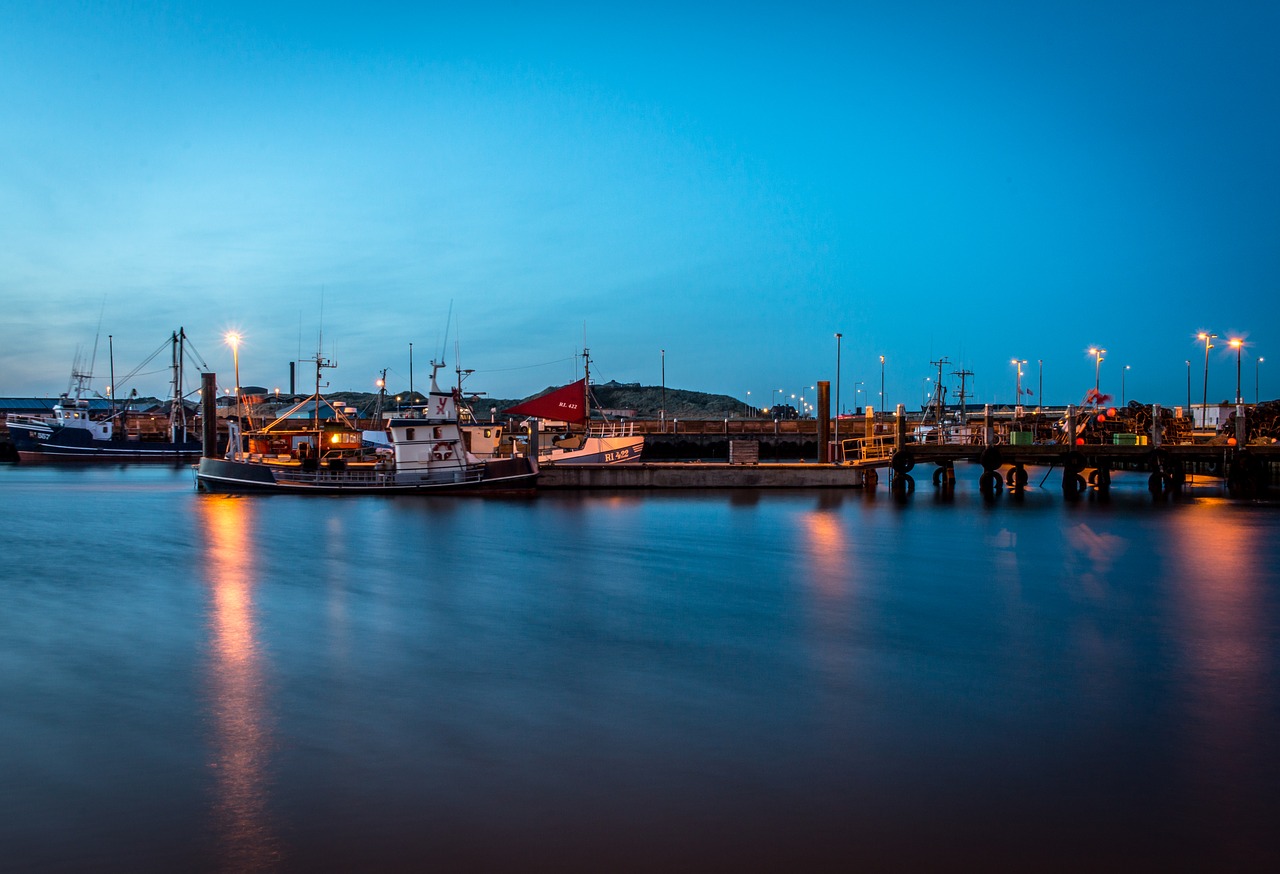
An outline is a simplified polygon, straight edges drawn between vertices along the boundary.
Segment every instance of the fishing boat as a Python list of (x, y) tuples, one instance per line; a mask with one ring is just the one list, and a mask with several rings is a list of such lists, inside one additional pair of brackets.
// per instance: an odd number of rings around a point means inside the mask
[[(525, 416), (530, 418), (529, 429), (531, 440), (537, 447), (535, 454), (540, 464), (608, 464), (640, 461), (644, 445), (644, 435), (634, 433), (634, 424), (604, 417), (594, 423), (591, 418), (590, 367), (589, 352), (584, 349), (584, 378), (507, 409), (506, 416)], [(541, 430), (543, 423), (561, 423), (555, 429), (545, 432)]]
[[(256, 491), (328, 494), (407, 494), (504, 493), (527, 492), (534, 487), (538, 473), (537, 460), (524, 457), (482, 460), (467, 451), (460, 427), (456, 394), (439, 389), (435, 372), (443, 365), (434, 362), (427, 405), (387, 420), (385, 445), (367, 440), (361, 429), (342, 410), (324, 399), (319, 392), (319, 369), (329, 365), (317, 356), (317, 393), (293, 407), (262, 428), (240, 433), (238, 421), (230, 422), (231, 437), (225, 458), (201, 457), (196, 470), (198, 489), (216, 492)], [(315, 413), (310, 426), (298, 427), (293, 415), (306, 407)], [(322, 421), (321, 410), (327, 406), (332, 417)]]
[(54, 405), (50, 415), (9, 414), (6, 424), (21, 463), (62, 462), (108, 462), (112, 463), (161, 462), (173, 463), (194, 461), (203, 451), (197, 429), (189, 424), (181, 390), (185, 349), (185, 332), (179, 328), (166, 343), (173, 348), (173, 394), (168, 413), (163, 415), (131, 411), (128, 400), (117, 410), (113, 402), (106, 418), (94, 418), (90, 413), (92, 366), (82, 370), (78, 354), (72, 369), (71, 384)]

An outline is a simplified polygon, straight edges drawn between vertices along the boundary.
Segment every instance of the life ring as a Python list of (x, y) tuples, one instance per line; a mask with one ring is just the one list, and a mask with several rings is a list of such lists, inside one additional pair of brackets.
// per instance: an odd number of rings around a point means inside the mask
[(431, 455), (432, 459), (438, 461), (444, 461), (452, 458), (453, 452), (451, 444), (447, 442), (441, 442), (434, 445)]

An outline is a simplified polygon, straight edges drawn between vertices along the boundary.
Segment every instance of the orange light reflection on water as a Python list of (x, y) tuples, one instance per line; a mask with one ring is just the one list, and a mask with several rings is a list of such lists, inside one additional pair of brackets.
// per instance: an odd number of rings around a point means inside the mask
[(270, 869), (278, 862), (276, 843), (267, 818), (268, 788), (265, 781), (272, 738), (266, 724), (266, 698), (263, 686), (262, 658), (254, 621), (255, 563), (251, 533), (253, 502), (230, 497), (209, 496), (198, 502), (207, 537), (203, 552), (211, 598), (209, 621), (210, 634), (209, 699), (213, 724), (214, 776), (215, 783), (214, 824), (224, 865), (228, 870), (251, 871)]
[[(1172, 639), (1180, 656), (1177, 667), (1191, 779), (1197, 783), (1211, 816), (1219, 818), (1224, 836), (1233, 833), (1233, 824), (1257, 815), (1256, 805), (1235, 790), (1265, 765), (1275, 739), (1267, 736), (1265, 715), (1258, 709), (1269, 696), (1274, 663), (1268, 628), (1267, 590), (1275, 576), (1267, 566), (1257, 538), (1268, 536), (1269, 529), (1258, 526), (1257, 515), (1215, 502), (1202, 502), (1175, 516), (1170, 561), (1178, 563), (1181, 572), (1170, 575), (1180, 582), (1170, 591)], [(1229, 839), (1223, 846), (1225, 856), (1252, 852), (1252, 846), (1231, 846)]]

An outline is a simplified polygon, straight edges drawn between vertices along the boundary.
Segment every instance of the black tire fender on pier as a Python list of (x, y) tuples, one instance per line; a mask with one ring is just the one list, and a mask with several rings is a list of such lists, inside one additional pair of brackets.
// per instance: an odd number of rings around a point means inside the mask
[(899, 474), (906, 474), (914, 468), (914, 458), (911, 452), (905, 449), (896, 450), (891, 459), (891, 466), (894, 471)]
[(985, 471), (992, 472), (996, 471), (1003, 463), (1002, 453), (997, 446), (987, 446), (980, 454), (979, 461)]

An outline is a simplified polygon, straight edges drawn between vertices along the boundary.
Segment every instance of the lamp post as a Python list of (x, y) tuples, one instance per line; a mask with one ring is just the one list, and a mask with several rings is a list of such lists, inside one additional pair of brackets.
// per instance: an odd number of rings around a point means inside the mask
[(1095, 357), (1095, 407), (1098, 405), (1100, 396), (1100, 364), (1106, 351), (1105, 349), (1094, 347), (1089, 349), (1089, 353)]
[(238, 368), (238, 346), (241, 339), (237, 333), (232, 332), (227, 334), (225, 338), (226, 342), (231, 346), (233, 354), (233, 365), (235, 385), (236, 405), (236, 410), (237, 420), (241, 415), (241, 399), (240, 384)]
[(1229, 340), (1229, 345), (1235, 349), (1237, 354), (1237, 380), (1235, 402), (1238, 406), (1242, 403), (1241, 386), (1241, 354), (1244, 341), (1238, 338), (1233, 338)]
[(665, 433), (665, 349), (661, 349), (661, 402), (660, 425), (663, 433)]
[(1126, 364), (1122, 370), (1122, 389), (1121, 406), (1125, 407), (1125, 387), (1127, 371), (1131, 368)]
[(881, 382), (879, 400), (880, 398), (880, 415), (884, 416), (884, 405), (885, 401), (884, 390), (884, 374), (885, 356), (880, 354), (879, 359), (881, 367)]
[[(836, 331), (835, 338), (837, 341), (837, 361), (835, 411), (834, 438), (838, 454), (840, 443), (839, 438), (840, 400), (841, 372), (841, 349), (842, 333)], [(838, 455), (835, 460), (840, 460)]]
[(1187, 370), (1187, 415), (1193, 417), (1193, 413), (1191, 405), (1191, 364), (1190, 360), (1186, 360), (1185, 362)]
[(1010, 362), (1015, 366), (1016, 376), (1014, 413), (1016, 417), (1018, 407), (1020, 406), (1021, 394), (1021, 377), (1023, 374), (1022, 365), (1026, 364), (1027, 360), (1013, 359)]
[(1043, 395), (1043, 361), (1041, 358), (1038, 362), (1039, 379), (1038, 386), (1037, 415), (1042, 411)]
[(1260, 364), (1266, 359), (1259, 357), (1255, 362), (1255, 405), (1260, 404), (1259, 379), (1259, 374)]
[(750, 389), (746, 393), (746, 414), (749, 418), (752, 414), (752, 410), (750, 397), (751, 395)]
[(1218, 335), (1207, 332), (1199, 332), (1198, 339), (1203, 340), (1205, 345), (1204, 368), (1204, 383), (1202, 401), (1202, 429), (1207, 426), (1207, 388), (1209, 357), (1209, 351), (1213, 347), (1211, 340), (1217, 338)]

